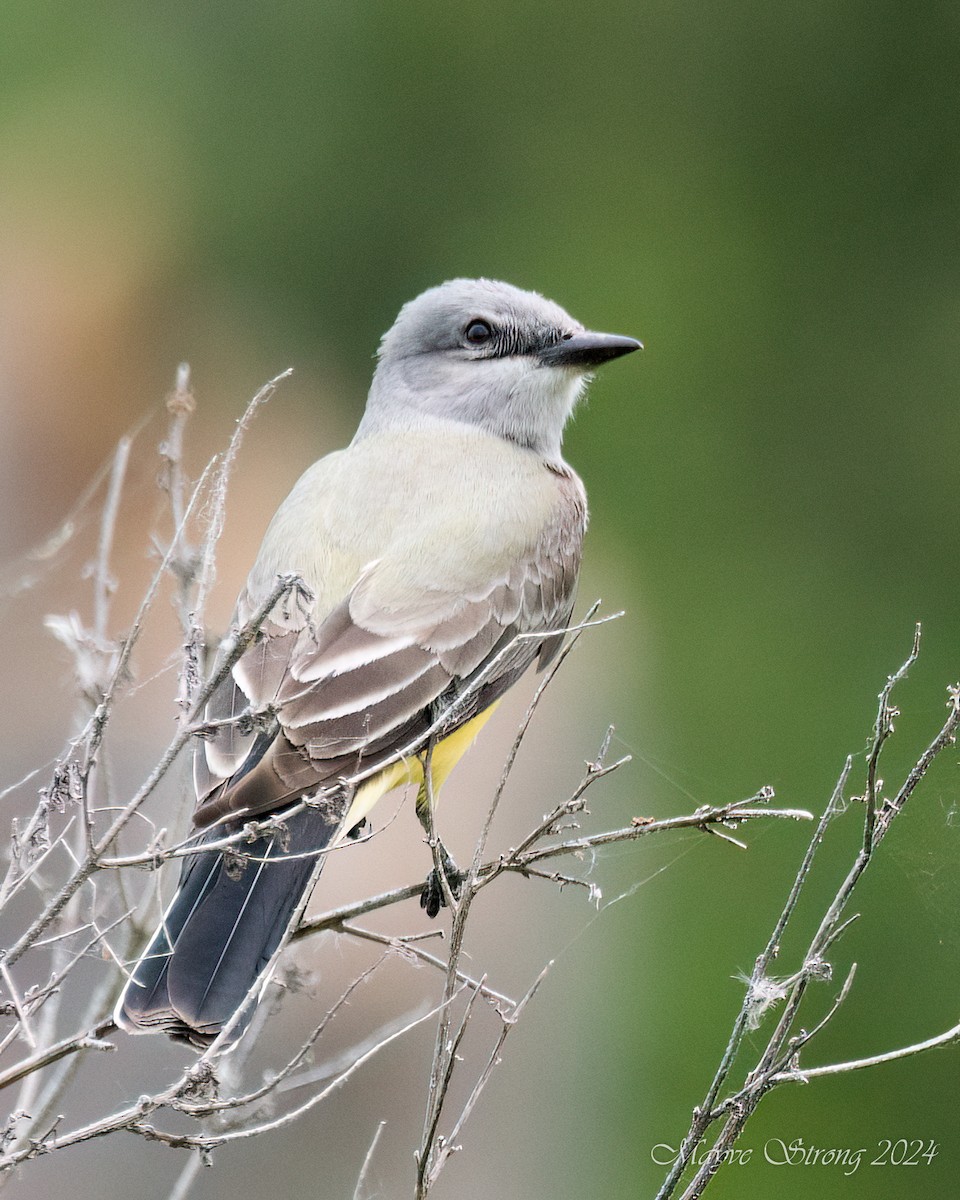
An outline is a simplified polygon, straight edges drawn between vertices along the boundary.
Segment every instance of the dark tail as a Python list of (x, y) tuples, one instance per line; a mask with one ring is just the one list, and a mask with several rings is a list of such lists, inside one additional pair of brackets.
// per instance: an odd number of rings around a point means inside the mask
[[(332, 841), (338, 829), (329, 812), (308, 807), (287, 820), (280, 831), (225, 851), (201, 851), (185, 860), (178, 889), (151, 944), (138, 963), (116, 1009), (115, 1021), (130, 1032), (162, 1031), (198, 1046), (210, 1045), (241, 1005), (276, 951), (293, 916), (304, 908), (325, 856), (318, 853)], [(257, 1001), (254, 995), (229, 1036), (233, 1041), (248, 1022)], [(222, 830), (206, 834), (203, 841), (225, 836)]]

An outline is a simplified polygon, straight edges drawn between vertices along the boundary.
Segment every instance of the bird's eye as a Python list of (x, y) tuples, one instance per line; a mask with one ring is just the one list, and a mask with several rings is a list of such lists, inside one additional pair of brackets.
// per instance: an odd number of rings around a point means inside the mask
[(485, 321), (481, 320), (473, 320), (467, 326), (464, 332), (464, 336), (467, 342), (475, 346), (480, 346), (487, 342), (493, 335), (492, 327)]

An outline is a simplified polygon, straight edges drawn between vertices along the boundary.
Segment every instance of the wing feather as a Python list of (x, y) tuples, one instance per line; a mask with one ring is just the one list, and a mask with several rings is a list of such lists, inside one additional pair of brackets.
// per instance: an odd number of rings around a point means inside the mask
[[(541, 525), (497, 557), (488, 541), (462, 547), (447, 587), (438, 587), (429, 562), (410, 558), (410, 547), (399, 546), (363, 568), (344, 599), (314, 626), (287, 613), (270, 624), (234, 668), (232, 687), (216, 698), (223, 711), (239, 712), (248, 704), (274, 704), (278, 723), (276, 737), (213, 738), (204, 747), (205, 772), (197, 771), (199, 805), (194, 822), (200, 827), (224, 817), (268, 812), (394, 754), (427, 734), (440, 704), (466, 697), (451, 720), (450, 732), (501, 695), (539, 654), (541, 665), (557, 651), (572, 610), (586, 516), (583, 488), (574, 473), (554, 470), (553, 505)], [(458, 547), (445, 546), (447, 564)]]

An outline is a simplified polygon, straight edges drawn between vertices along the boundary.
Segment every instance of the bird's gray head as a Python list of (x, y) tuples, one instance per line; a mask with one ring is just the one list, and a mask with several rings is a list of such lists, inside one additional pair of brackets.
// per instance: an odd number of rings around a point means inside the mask
[(405, 305), (380, 345), (378, 364), (358, 438), (385, 427), (413, 427), (431, 418), (471, 424), (529, 448), (552, 460), (559, 460), (562, 430), (593, 368), (603, 362), (641, 347), (635, 339), (588, 332), (559, 306), (537, 294), (498, 281), (457, 279), (432, 288)]

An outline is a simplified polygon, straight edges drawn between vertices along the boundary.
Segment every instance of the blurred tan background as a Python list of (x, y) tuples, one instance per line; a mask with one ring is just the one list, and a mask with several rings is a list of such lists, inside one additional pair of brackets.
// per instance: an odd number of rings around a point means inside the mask
[[(10, 0), (0, 23), (0, 483), (5, 716), (0, 788), (53, 759), (73, 725), (69, 660), (41, 626), (44, 613), (91, 609), (82, 569), (95, 539), (95, 506), (49, 567), (23, 557), (57, 527), (124, 432), (141, 421), (117, 552), (116, 629), (124, 628), (153, 566), (147, 536), (161, 518), (155, 451), (177, 362), (190, 361), (199, 408), (188, 435), (189, 469), (198, 474), (260, 383), (290, 365), (296, 370), (253, 427), (235, 477), (211, 618), (222, 629), (271, 511), (305, 465), (349, 438), (362, 407), (377, 340), (404, 301), (445, 277), (486, 274), (546, 293), (591, 327), (640, 336), (647, 351), (603, 371), (567, 437), (567, 453), (588, 484), (593, 516), (581, 595), (627, 616), (587, 637), (546, 700), (517, 770), (498, 837), (508, 846), (575, 783), (609, 722), (634, 762), (595, 794), (593, 829), (732, 799), (772, 783), (782, 804), (821, 809), (848, 752), (862, 756), (881, 684), (906, 656), (915, 620), (924, 622), (924, 654), (900, 696), (904, 712), (885, 775), (892, 781), (940, 725), (945, 686), (960, 676), (957, 552), (960, 341), (960, 154), (956, 117), (960, 19), (949, 5), (849, 5), (488, 3), (478, 9), (425, 2), (61, 6)], [(782, 825), (749, 831), (747, 854), (697, 835), (612, 850), (588, 866), (607, 900), (641, 887), (598, 915), (582, 895), (510, 879), (479, 923), (471, 955), (497, 988), (522, 993), (548, 957), (558, 957), (450, 1165), (437, 1197), (647, 1197), (662, 1177), (651, 1148), (678, 1140), (717, 1063), (742, 992), (737, 980), (761, 949), (806, 844), (807, 829)], [(810, 1064), (878, 1052), (935, 1034), (956, 1022), (960, 905), (956, 753), (947, 754), (881, 851), (853, 906), (864, 915), (834, 954), (837, 980), (812, 995), (810, 1021), (823, 1014), (852, 959), (860, 963), (853, 994), (809, 1053)], [(782, 1090), (767, 1100), (744, 1138), (755, 1158), (720, 1174), (711, 1196), (942, 1196), (960, 1167), (960, 1057), (950, 1050), (856, 1076)], [(287, 1134), (224, 1151), (190, 1194), (212, 1200), (252, 1188), (280, 1195), (349, 1196), (379, 1119), (387, 1119), (364, 1195), (409, 1196), (425, 1092), (430, 1030), (423, 1028)], [(13, 1184), (23, 1196), (170, 1195), (180, 1157), (130, 1138), (93, 1144), (34, 1164)], [(109, 747), (117, 792), (136, 785), (173, 729), (177, 630), (164, 597), (136, 665), (139, 688)], [(382, 840), (326, 872), (315, 907), (426, 871), (416, 825), (405, 807)], [(449, 787), (444, 829), (464, 855), (530, 689), (507, 705)], [(920, 1167), (773, 1167), (762, 1162), (766, 1143), (878, 1149), (883, 1138), (934, 1140), (940, 1154)], [(121, 1039), (120, 1054), (96, 1065), (66, 1113), (137, 1096), (144, 1062), (162, 1079), (187, 1053), (154, 1041)], [(353, 1005), (329, 1057), (438, 992), (438, 980), (396, 962)], [(329, 938), (312, 949), (324, 979), (279, 1019), (291, 1043), (361, 961), (355, 946)], [(854, 810), (838, 826), (798, 920), (810, 930), (859, 839)], [(32, 784), (3, 798), (10, 815), (30, 805)], [(175, 819), (172, 789), (151, 813), (159, 824)], [(420, 927), (413, 909), (390, 916), (396, 930)]]

